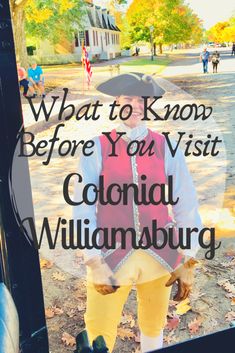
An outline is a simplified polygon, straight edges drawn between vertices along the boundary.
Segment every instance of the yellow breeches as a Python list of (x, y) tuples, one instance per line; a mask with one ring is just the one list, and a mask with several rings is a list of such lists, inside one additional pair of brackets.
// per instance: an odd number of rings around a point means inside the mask
[(102, 335), (105, 340), (110, 352), (112, 352), (115, 343), (117, 331), (117, 327), (120, 321), (123, 308), (133, 284), (135, 284), (137, 293), (138, 313), (138, 321), (139, 327), (143, 334), (150, 337), (158, 336), (165, 325), (171, 288), (164, 287), (170, 276), (169, 272), (162, 267), (153, 257), (143, 250), (137, 250), (131, 255), (125, 263), (115, 275), (121, 287), (114, 293), (107, 295), (101, 295), (95, 289), (90, 279), (89, 271), (88, 271), (87, 294), (87, 308), (85, 318), (86, 327), (91, 343), (97, 336)]

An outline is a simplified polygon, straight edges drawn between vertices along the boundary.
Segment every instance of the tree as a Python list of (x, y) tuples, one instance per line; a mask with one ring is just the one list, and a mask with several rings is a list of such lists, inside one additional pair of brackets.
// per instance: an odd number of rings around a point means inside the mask
[(109, 9), (110, 14), (114, 16), (116, 25), (120, 30), (120, 40), (121, 48), (125, 49), (129, 49), (131, 46), (130, 32), (130, 28), (129, 24), (125, 15), (125, 9), (121, 6), (127, 4), (127, 0), (110, 0), (108, 4), (107, 5), (108, 11)]
[(47, 38), (49, 40), (54, 43), (59, 43), (61, 38), (72, 39), (74, 34), (74, 30), (82, 29), (83, 25), (82, 20), (84, 17), (85, 8), (84, 7), (84, 2), (80, 0), (33, 0), (28, 0), (27, 6), (25, 10), (26, 18), (26, 33), (39, 39)]
[(84, 1), (82, 0), (10, 0), (12, 15), (16, 54), (17, 56), (24, 66), (27, 66), (26, 38), (26, 32), (39, 38), (47, 38), (55, 43), (59, 41), (62, 34), (66, 38), (70, 39), (72, 36), (75, 28), (81, 27), (82, 19), (84, 12)]
[(13, 24), (13, 30), (15, 45), (16, 54), (17, 58), (21, 61), (23, 65), (26, 65), (27, 61), (26, 41), (25, 34), (25, 12), (24, 10), (28, 0), (10, 0), (10, 4), (12, 16)]
[(207, 31), (207, 36), (209, 40), (217, 43), (230, 42), (234, 42), (235, 40), (235, 17), (231, 17), (228, 21), (222, 22), (218, 22)]
[(162, 44), (170, 44), (189, 41), (192, 36), (192, 26), (202, 31), (202, 27), (197, 17), (189, 7), (184, 4), (183, 0), (134, 0), (128, 9), (127, 14), (128, 21), (132, 30), (131, 31), (131, 38), (133, 42), (141, 40), (150, 41), (150, 28), (152, 25), (153, 31), (153, 38), (154, 44), (158, 44), (160, 48), (160, 52), (162, 52)]
[(219, 22), (212, 27), (207, 31), (207, 34), (208, 40), (213, 42), (220, 43), (226, 41), (225, 39), (224, 32), (227, 27), (229, 27), (229, 22), (227, 21), (223, 22)]
[(201, 44), (204, 39), (205, 35), (205, 31), (203, 28), (202, 24), (202, 20), (194, 13), (192, 13), (192, 22), (191, 26), (192, 26), (191, 36), (189, 40), (190, 44)]
[(116, 12), (115, 17), (116, 23), (121, 32), (120, 35), (120, 44), (122, 49), (130, 49), (132, 44), (131, 42), (130, 35), (131, 29), (129, 24), (124, 13), (119, 13), (121, 12), (117, 13)]
[(235, 17), (231, 17), (233, 18), (230, 18), (229, 22), (229, 26), (224, 29), (224, 37), (223, 37), (225, 42), (235, 42)]

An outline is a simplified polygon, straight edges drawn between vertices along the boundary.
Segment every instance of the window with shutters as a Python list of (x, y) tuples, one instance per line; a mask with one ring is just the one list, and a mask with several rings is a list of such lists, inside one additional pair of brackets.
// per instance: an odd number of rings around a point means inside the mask
[(89, 32), (87, 29), (85, 32), (85, 44), (86, 46), (90, 46), (89, 33)]
[(80, 46), (82, 46), (83, 42), (85, 45), (85, 35), (84, 31), (79, 31), (79, 39), (78, 37)]
[(79, 47), (79, 43), (78, 34), (75, 33), (74, 36), (74, 43), (75, 47)]

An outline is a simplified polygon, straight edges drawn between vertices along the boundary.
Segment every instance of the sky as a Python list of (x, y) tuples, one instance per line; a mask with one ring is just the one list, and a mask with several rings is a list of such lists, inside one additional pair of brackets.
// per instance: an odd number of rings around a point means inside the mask
[[(197, 15), (203, 20), (203, 24), (206, 29), (208, 29), (212, 26), (218, 22), (228, 20), (233, 14), (235, 15), (235, 0), (185, 0), (185, 4), (187, 2)], [(107, 4), (108, 0), (94, 0), (94, 3), (103, 7)], [(129, 0), (130, 4), (133, 0)]]
[(225, 21), (230, 18), (234, 13), (235, 16), (235, 1), (233, 0), (186, 0), (185, 3), (188, 3), (195, 13), (197, 13), (199, 17), (203, 20), (203, 24), (206, 29), (208, 29), (212, 26), (218, 22)]

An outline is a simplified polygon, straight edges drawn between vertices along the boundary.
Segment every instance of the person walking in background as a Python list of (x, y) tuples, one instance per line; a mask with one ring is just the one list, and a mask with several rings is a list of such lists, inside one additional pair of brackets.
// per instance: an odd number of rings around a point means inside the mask
[(202, 50), (204, 51), (200, 54), (200, 61), (202, 62), (203, 66), (203, 71), (204, 73), (208, 73), (208, 63), (210, 59), (210, 54), (206, 47)]
[(135, 51), (135, 55), (138, 56), (139, 56), (139, 54), (140, 48), (137, 46), (136, 45)]
[(20, 62), (17, 62), (17, 69), (19, 84), (20, 87), (23, 87), (23, 96), (26, 97), (29, 89), (29, 81), (27, 79), (27, 75), (26, 70), (22, 67), (21, 66)]
[(220, 55), (218, 51), (216, 50), (212, 55), (212, 59), (213, 73), (217, 73), (218, 63), (219, 65), (220, 59)]
[(29, 86), (33, 88), (34, 92), (33, 93), (33, 98), (35, 98), (37, 96), (36, 91), (38, 90), (40, 96), (41, 94), (42, 98), (46, 98), (45, 97), (44, 80), (43, 71), (41, 67), (36, 64), (38, 63), (34, 62), (31, 64), (31, 68), (28, 69)]
[(232, 46), (232, 51), (231, 55), (235, 55), (235, 41)]

